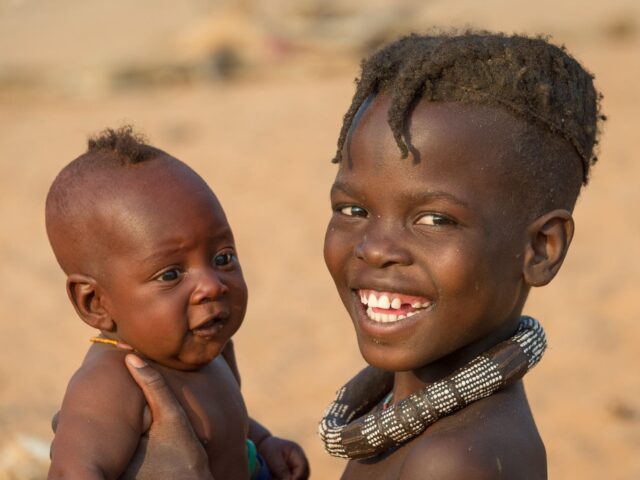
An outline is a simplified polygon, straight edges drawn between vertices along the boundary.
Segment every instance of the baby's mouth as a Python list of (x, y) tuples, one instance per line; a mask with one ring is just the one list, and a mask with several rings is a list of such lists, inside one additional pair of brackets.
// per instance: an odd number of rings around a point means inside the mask
[(192, 334), (196, 336), (208, 338), (213, 336), (219, 332), (223, 328), (224, 324), (224, 318), (221, 316), (216, 316), (199, 324), (197, 327), (191, 329)]
[(430, 307), (434, 302), (424, 297), (408, 295), (402, 293), (381, 291), (366, 289), (358, 289), (357, 294), (360, 298), (361, 303), (365, 306), (365, 310), (367, 317), (373, 321), (381, 323), (393, 323), (410, 317)]

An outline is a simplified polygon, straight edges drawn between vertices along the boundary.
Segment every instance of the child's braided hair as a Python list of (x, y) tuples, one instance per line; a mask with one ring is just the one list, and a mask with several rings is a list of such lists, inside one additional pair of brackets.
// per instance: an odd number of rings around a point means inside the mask
[(352, 103), (344, 118), (334, 162), (340, 162), (343, 148), (356, 113), (368, 97), (383, 92), (392, 98), (387, 120), (404, 159), (408, 154), (408, 141), (404, 131), (413, 107), (421, 100), (432, 101), (454, 101), (478, 104), (502, 106), (531, 123), (544, 128), (568, 141), (582, 161), (582, 182), (586, 184), (590, 168), (597, 160), (594, 151), (598, 135), (598, 121), (605, 118), (599, 114), (600, 96), (594, 88), (592, 75), (562, 48), (551, 44), (544, 38), (532, 38), (482, 32), (467, 32), (463, 34), (443, 34), (427, 36), (412, 34), (390, 44), (363, 61), (361, 74)]

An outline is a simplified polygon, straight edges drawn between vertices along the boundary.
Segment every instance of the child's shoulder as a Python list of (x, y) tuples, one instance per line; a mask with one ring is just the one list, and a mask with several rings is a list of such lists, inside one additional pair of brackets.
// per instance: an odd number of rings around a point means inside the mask
[(454, 479), (535, 478), (546, 479), (546, 453), (528, 405), (521, 383), (473, 404), (454, 415), (444, 418), (432, 426), (410, 446), (403, 463), (400, 478), (404, 480), (423, 478)]
[[(128, 414), (131, 421), (135, 423), (141, 420), (140, 414), (145, 406), (145, 400), (142, 392), (129, 373), (125, 364), (124, 358), (128, 352), (122, 351), (109, 346), (99, 345), (93, 345), (89, 350), (80, 367), (74, 374), (69, 382), (63, 403), (63, 412), (67, 406), (71, 406), (75, 409), (90, 410), (103, 414), (107, 416), (115, 413)], [(128, 400), (122, 403), (123, 398)]]

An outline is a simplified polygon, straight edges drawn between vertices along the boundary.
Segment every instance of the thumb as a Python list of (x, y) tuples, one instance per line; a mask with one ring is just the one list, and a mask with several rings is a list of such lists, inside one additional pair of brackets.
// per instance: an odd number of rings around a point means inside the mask
[(168, 386), (163, 376), (139, 357), (133, 354), (128, 354), (125, 358), (127, 368), (134, 379), (141, 389), (149, 406), (154, 421), (162, 419), (174, 419), (186, 416), (178, 403), (173, 393)]

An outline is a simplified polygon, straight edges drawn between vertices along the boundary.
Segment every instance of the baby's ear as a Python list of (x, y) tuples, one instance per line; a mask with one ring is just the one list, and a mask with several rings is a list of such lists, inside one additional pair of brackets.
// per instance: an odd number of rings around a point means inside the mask
[(100, 330), (111, 331), (115, 330), (115, 323), (103, 305), (99, 293), (99, 287), (97, 281), (90, 276), (74, 273), (67, 276), (67, 293), (78, 315), (89, 325)]
[(548, 284), (557, 273), (563, 262), (574, 234), (574, 223), (571, 213), (562, 209), (556, 209), (539, 217), (528, 226), (528, 242), (525, 249), (524, 258), (523, 274), (526, 283), (531, 286), (542, 286)]

